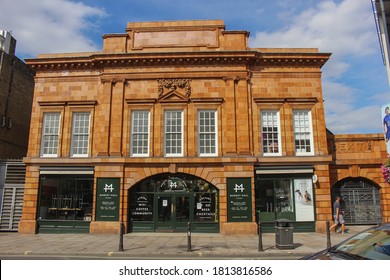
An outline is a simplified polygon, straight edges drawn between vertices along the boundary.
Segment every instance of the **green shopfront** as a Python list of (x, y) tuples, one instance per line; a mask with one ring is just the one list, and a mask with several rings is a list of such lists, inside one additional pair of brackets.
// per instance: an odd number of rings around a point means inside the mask
[(45, 167), (41, 167), (40, 171), (38, 208), (37, 217), (38, 233), (88, 233), (92, 217), (93, 205), (94, 173), (93, 168), (81, 168), (63, 167), (59, 168)]
[(291, 221), (294, 227), (295, 232), (315, 232), (315, 198), (313, 184), (314, 169), (311, 167), (281, 167), (277, 168), (273, 167), (267, 168), (257, 168), (255, 177), (256, 220), (261, 222), (263, 232), (274, 232), (276, 219), (287, 219)]
[(219, 232), (219, 194), (217, 188), (204, 180), (195, 176), (179, 173), (177, 174), (161, 174), (154, 176), (148, 178), (130, 188), (128, 196), (129, 197), (128, 214), (129, 218), (128, 226), (129, 232), (183, 232), (188, 230), (188, 222), (193, 232), (208, 232), (215, 233)]

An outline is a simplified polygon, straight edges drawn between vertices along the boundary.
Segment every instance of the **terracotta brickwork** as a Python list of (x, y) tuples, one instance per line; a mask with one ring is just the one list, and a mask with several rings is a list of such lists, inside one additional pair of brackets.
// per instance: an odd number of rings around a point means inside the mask
[[(390, 222), (390, 207), (389, 203), (390, 191), (390, 185), (384, 179), (380, 168), (382, 164), (386, 159), (387, 153), (383, 134), (351, 134), (349, 135), (328, 135), (329, 142), (329, 149), (333, 155), (333, 162), (330, 168), (330, 186), (332, 186), (339, 181), (349, 177), (356, 178), (360, 177), (368, 179), (377, 185), (380, 189), (380, 197), (383, 222)], [(325, 209), (330, 206), (324, 205)]]
[[(153, 175), (164, 173), (183, 173), (193, 175), (203, 179), (217, 187), (219, 191), (220, 232), (224, 234), (256, 234), (255, 209), (255, 166), (279, 166), (312, 165), (319, 180), (315, 185), (317, 229), (321, 229), (331, 214), (330, 186), (341, 178), (343, 165), (339, 165), (338, 157), (343, 155), (329, 153), (321, 83), (321, 69), (331, 54), (319, 53), (317, 49), (249, 49), (248, 44), (248, 31), (226, 31), (223, 21), (211, 21), (189, 21), (129, 23), (124, 34), (108, 34), (103, 37), (103, 51), (98, 53), (85, 53), (42, 55), (35, 59), (29, 59), (28, 63), (36, 72), (34, 102), (31, 124), (28, 155), (25, 159), (27, 167), (27, 179), (23, 217), (19, 228), (21, 232), (35, 232), (37, 207), (39, 166), (94, 166), (95, 187), (97, 178), (121, 178), (120, 221), (128, 222), (128, 190), (137, 183)], [(238, 177), (252, 178), (252, 198), (253, 220), (247, 223), (228, 223), (226, 180)], [(261, 111), (270, 109), (280, 111), (281, 155), (276, 157), (263, 157), (260, 123)], [(198, 143), (198, 110), (211, 109), (217, 112), (218, 129), (217, 156), (200, 157)], [(150, 147), (148, 157), (133, 157), (130, 150), (131, 116), (133, 110), (144, 110), (150, 112)], [(179, 110), (183, 112), (183, 157), (167, 157), (164, 153), (164, 112), (168, 110)], [(71, 138), (72, 116), (73, 112), (87, 112), (91, 113), (90, 143), (88, 157), (76, 158), (71, 156)], [(293, 110), (308, 110), (311, 115), (314, 149), (311, 156), (297, 156), (295, 152), (293, 118)], [(53, 158), (41, 157), (42, 122), (44, 112), (58, 112), (61, 116), (58, 156)], [(120, 222), (96, 222), (93, 215), (90, 233), (119, 232)], [(380, 184), (379, 168), (376, 164), (371, 171), (362, 167), (362, 172)], [(382, 155), (382, 147), (375, 148), (376, 156)], [(384, 193), (383, 200), (390, 194)]]

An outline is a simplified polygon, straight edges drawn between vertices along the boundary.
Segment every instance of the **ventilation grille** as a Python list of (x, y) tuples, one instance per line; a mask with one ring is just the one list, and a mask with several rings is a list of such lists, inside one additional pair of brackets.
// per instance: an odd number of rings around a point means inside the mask
[(24, 188), (20, 186), (16, 187), (5, 187), (3, 191), (3, 195), (1, 211), (0, 222), (0, 231), (17, 231), (18, 229), (19, 221), (21, 220), (23, 205)]
[(23, 184), (25, 183), (26, 169), (25, 165), (20, 163), (7, 163), (6, 165), (6, 169), (5, 184)]

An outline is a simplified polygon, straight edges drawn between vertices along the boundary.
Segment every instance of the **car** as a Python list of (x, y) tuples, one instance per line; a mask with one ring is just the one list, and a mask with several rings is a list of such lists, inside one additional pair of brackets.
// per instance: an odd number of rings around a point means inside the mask
[(300, 258), (303, 260), (390, 260), (390, 223), (386, 223), (380, 225), (374, 226), (359, 233), (334, 246), (316, 253)]

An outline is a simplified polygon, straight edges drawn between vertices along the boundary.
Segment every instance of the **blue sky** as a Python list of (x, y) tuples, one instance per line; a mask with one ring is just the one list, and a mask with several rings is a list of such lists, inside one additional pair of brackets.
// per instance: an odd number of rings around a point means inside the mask
[(322, 52), (332, 52), (331, 58), (323, 68), (323, 91), (325, 103), (325, 111), (327, 128), (336, 134), (363, 133), (382, 133), (380, 106), (390, 103), (390, 88), (380, 51), (371, 4), (371, 0), (228, 0), (117, 0), (111, 1), (99, 0), (0, 0), (0, 29), (11, 31), (17, 42), (17, 56), (21, 58), (31, 58), (43, 53), (98, 51), (102, 48), (102, 35), (109, 33), (124, 33), (127, 22), (200, 19), (223, 19), (227, 30), (246, 30), (250, 32), (250, 47), (316, 47)]

